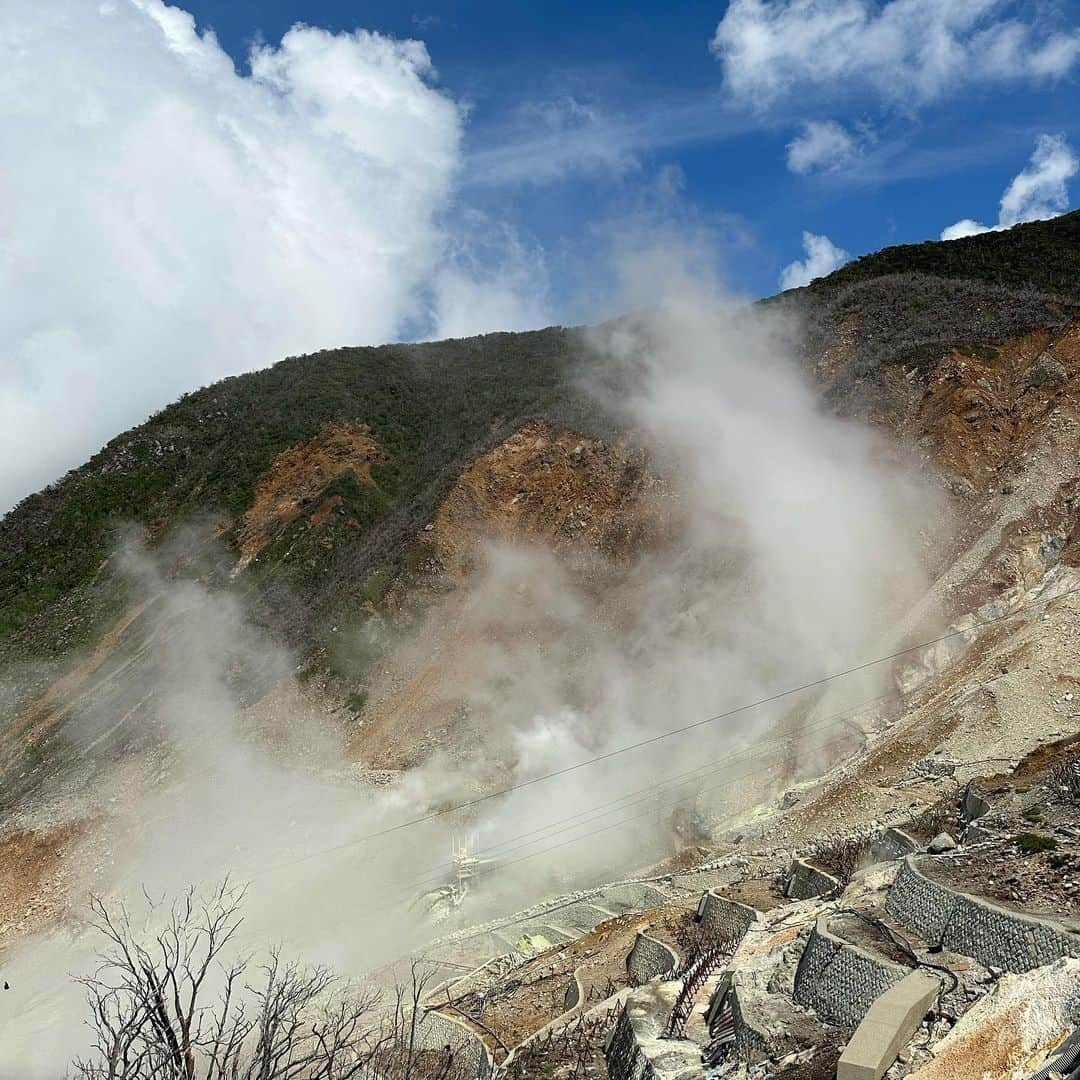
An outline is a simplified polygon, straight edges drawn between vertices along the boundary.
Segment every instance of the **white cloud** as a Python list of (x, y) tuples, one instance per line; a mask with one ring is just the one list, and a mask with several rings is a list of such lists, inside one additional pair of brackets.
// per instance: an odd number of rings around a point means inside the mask
[(882, 5), (874, 0), (732, 0), (711, 41), (712, 52), (723, 63), (728, 91), (743, 103), (759, 109), (806, 87), (817, 87), (825, 96), (852, 90), (852, 84), (868, 86), (886, 98), (905, 106), (930, 102), (962, 84), (1051, 79), (1067, 75), (1080, 57), (1080, 31), (1074, 28), (1062, 31), (1043, 25), (1035, 4), (1030, 22), (1012, 16), (1017, 5), (1009, 0), (890, 0)]
[(946, 228), (941, 234), (941, 240), (952, 240), (987, 232), (1003, 230), (1022, 222), (1047, 219), (1066, 211), (1069, 206), (1067, 182), (1080, 171), (1080, 161), (1063, 136), (1043, 134), (1039, 136), (1028, 166), (1010, 182), (1000, 201), (998, 225), (991, 227), (969, 219), (962, 220)]
[(543, 249), (527, 246), (512, 229), (475, 210), (466, 212), (452, 251), (435, 273), (431, 286), (432, 300), (430, 321), (433, 339), (466, 336), (497, 331), (523, 330), (551, 324), (547, 269)]
[(787, 145), (787, 164), (790, 171), (800, 174), (805, 174), (815, 169), (830, 170), (839, 168), (851, 161), (858, 153), (856, 142), (843, 126), (833, 121), (820, 122), (812, 121), (804, 124), (803, 132)]
[(617, 177), (640, 169), (639, 151), (656, 143), (655, 133), (637, 130), (645, 118), (639, 117), (631, 124), (600, 106), (567, 94), (556, 99), (528, 101), (514, 109), (498, 131), (488, 133), (487, 145), (474, 151), (469, 162), (468, 182), (485, 186), (521, 183), (538, 184), (556, 181), (570, 175), (609, 175)]
[(802, 261), (795, 261), (785, 267), (781, 273), (779, 283), (782, 290), (800, 287), (819, 277), (829, 274), (851, 259), (850, 254), (832, 243), (827, 236), (814, 234), (804, 230), (802, 240), (806, 258)]
[(940, 237), (942, 241), (952, 240), (975, 235), (991, 231), (989, 227), (971, 219), (964, 219), (943, 230)]
[(1057, 215), (1068, 209), (1069, 203), (1067, 183), (1077, 173), (1080, 162), (1063, 136), (1044, 135), (1039, 136), (1029, 164), (1009, 185), (1001, 199), (999, 222), (1006, 227), (1020, 222), (1043, 219)]
[(259, 45), (250, 56), (250, 74), (239, 73), (211, 33), (199, 33), (190, 14), (156, 0), (17, 0), (0, 8), (0, 296), (5, 360), (0, 372), (0, 420), (9, 448), (0, 465), (0, 509), (79, 463), (106, 440), (189, 388), (320, 347), (391, 340), (429, 315), (430, 288), (451, 244), (443, 222), (461, 166), (464, 109), (438, 86), (425, 45), (362, 31), (336, 34), (298, 24), (276, 45)]

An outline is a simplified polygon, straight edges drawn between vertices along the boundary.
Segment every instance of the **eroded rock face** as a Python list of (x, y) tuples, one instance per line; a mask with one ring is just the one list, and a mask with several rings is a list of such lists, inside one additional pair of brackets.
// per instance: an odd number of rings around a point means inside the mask
[(461, 577), (477, 567), (485, 541), (496, 540), (541, 544), (557, 553), (569, 550), (593, 550), (612, 562), (620, 562), (658, 539), (663, 531), (662, 506), (669, 493), (666, 486), (647, 471), (644, 453), (567, 431), (556, 431), (543, 422), (532, 422), (476, 461), (460, 477), (436, 514), (433, 528), (423, 538), (435, 544), (442, 563), (453, 576)]
[(1010, 339), (995, 347), (966, 347), (949, 351), (930, 373), (926, 393), (919, 410), (922, 430), (938, 461), (953, 474), (980, 485), (1004, 467), (1018, 461), (1038, 426), (1053, 406), (1053, 398), (1068, 381), (1080, 372), (1080, 324), (1075, 323), (1058, 335), (1041, 330)]
[(1015, 1075), (1029, 1075), (1046, 1061), (1046, 1048), (1055, 1046), (1077, 1021), (1080, 1007), (1080, 960), (1063, 959), (1022, 975), (1006, 975), (989, 995), (977, 1002), (935, 1049), (933, 1060), (913, 1074), (912, 1080), (958, 1080), (962, 1077), (982, 1076), (994, 1080)]
[(245, 514), (238, 532), (241, 567), (247, 565), (264, 545), (301, 514), (308, 513), (313, 526), (324, 520), (334, 508), (336, 495), (319, 501), (318, 497), (332, 480), (349, 472), (361, 483), (372, 484), (371, 467), (384, 458), (366, 426), (356, 427), (340, 424), (329, 424), (314, 438), (279, 453), (256, 489), (252, 505)]

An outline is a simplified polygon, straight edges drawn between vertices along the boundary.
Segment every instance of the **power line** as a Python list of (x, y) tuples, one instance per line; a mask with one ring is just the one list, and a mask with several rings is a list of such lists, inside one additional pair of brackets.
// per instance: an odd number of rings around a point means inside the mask
[[(685, 803), (690, 803), (700, 794), (729, 784), (732, 780), (745, 779), (770, 772), (773, 766), (769, 765), (758, 769), (748, 771), (736, 777), (726, 776), (716, 783), (699, 789), (690, 797), (683, 797), (672, 802), (659, 801), (643, 813), (632, 815), (605, 826), (562, 841), (548, 847), (476, 872), (475, 877), (484, 877), (504, 870), (508, 867), (622, 827), (633, 822), (649, 817), (666, 806), (676, 807)], [(395, 909), (414, 898), (412, 893), (404, 893), (389, 903), (363, 912), (362, 915), (372, 915)], [(839, 745), (847, 740), (846, 736), (830, 740), (809, 749), (824, 750), (832, 746)], [(405, 887), (415, 888), (427, 882), (424, 878), (412, 883), (405, 883)], [(535, 840), (520, 846), (527, 847), (540, 840)], [(521, 920), (513, 918), (510, 923)], [(580, 902), (588, 902), (586, 897)]]
[[(632, 788), (619, 796), (562, 818), (556, 819), (529, 831), (505, 838), (486, 848), (485, 853), (497, 850), (524, 838), (544, 832), (591, 815), (602, 817), (625, 808), (619, 805), (629, 800), (638, 801), (635, 796), (681, 782), (722, 764), (732, 764), (744, 760), (764, 756), (799, 737), (847, 723), (846, 718), (893, 695), (890, 691), (847, 707), (787, 735), (733, 749), (690, 770), (670, 776), (642, 787)], [(275, 864), (253, 874), (253, 879), (266, 872), (292, 865), (349, 846), (349, 841), (332, 847), (298, 856), (294, 861)], [(435, 865), (427, 877), (438, 880), (456, 865), (452, 859)], [(354, 840), (358, 843), (365, 841), (366, 836)]]
[[(541, 833), (565, 831), (557, 827), (572, 822), (587, 824), (648, 800), (650, 792), (656, 793), (672, 785), (681, 786), (701, 774), (721, 765), (727, 765), (764, 756), (791, 741), (796, 736), (800, 737), (847, 723), (845, 718), (892, 695), (887, 693), (864, 701), (800, 729), (792, 735), (732, 751), (692, 769), (642, 787), (631, 789), (621, 796), (502, 840), (483, 849), (485, 856), (509, 845), (516, 851), (524, 846), (516, 842)], [(427, 883), (439, 883), (456, 864), (451, 860), (436, 865), (431, 871), (412, 883), (417, 886)], [(532, 842), (540, 842), (549, 837), (539, 836)]]
[[(653, 795), (654, 803), (645, 813), (633, 815), (608, 826), (573, 837), (549, 848), (509, 861), (500, 861), (497, 865), (474, 873), (473, 879), (495, 873), (508, 866), (543, 854), (650, 816), (667, 806), (678, 806), (688, 802), (692, 803), (692, 798), (681, 797), (673, 801), (665, 800)], [(864, 701), (823, 719), (815, 724), (799, 730), (798, 736), (839, 726), (843, 718), (891, 695), (885, 694)], [(712, 791), (733, 781), (771, 772), (774, 767), (770, 764), (760, 768), (748, 771), (736, 776), (727, 775), (720, 782), (696, 790), (693, 799), (703, 792)], [(792, 739), (778, 739), (769, 744), (749, 748), (745, 751), (727, 756), (723, 759), (729, 764), (734, 761), (763, 756), (764, 752)], [(415, 889), (427, 884), (436, 884), (445, 881), (445, 870), (433, 874), (429, 873), (411, 881), (402, 883), (403, 887)], [(413, 893), (403, 894), (390, 904), (371, 909), (361, 914), (375, 914), (390, 910), (416, 897)], [(624, 806), (615, 806), (609, 811), (597, 815), (593, 820), (628, 809), (632, 806), (651, 801), (650, 797), (638, 798)], [(552, 838), (562, 830), (556, 830), (549, 836), (541, 836), (513, 846), (505, 854), (528, 847)], [(846, 736), (804, 748), (810, 751), (821, 751), (848, 741)], [(667, 782), (639, 789), (642, 793), (653, 788), (667, 786)], [(531, 835), (525, 832), (518, 837), (508, 839), (505, 843)], [(624, 802), (638, 792), (631, 792), (620, 800)], [(547, 831), (553, 823), (531, 832)], [(702, 770), (698, 769), (682, 775), (687, 776)], [(571, 820), (582, 815), (578, 814), (563, 820)], [(452, 869), (454, 863), (448, 863), (445, 868)], [(589, 824), (591, 821), (583, 821), (578, 824)], [(669, 779), (679, 780), (681, 776), (677, 776)]]
[(994, 625), (1042, 605), (1080, 593), (1080, 586), (1053, 596), (1033, 601), (1021, 608), (904, 648), (738, 706), (674, 729), (649, 737), (494, 791), (375, 831), (265, 868), (257, 876), (294, 866), (320, 857), (411, 828), (535, 785), (655, 744), (702, 727), (796, 695), (932, 646)]

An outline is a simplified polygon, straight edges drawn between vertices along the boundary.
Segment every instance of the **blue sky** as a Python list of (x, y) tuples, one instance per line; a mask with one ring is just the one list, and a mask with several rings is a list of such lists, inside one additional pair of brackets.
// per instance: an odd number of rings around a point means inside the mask
[(663, 275), (624, 281), (643, 249), (690, 250), (740, 295), (759, 296), (805, 282), (853, 257), (888, 244), (955, 236), (1063, 212), (1080, 192), (1080, 0), (717, 0), (711, 3), (344, 3), (339, 0), (7, 0), (0, 9), (0, 328), (6, 351), (0, 371), (0, 426), (20, 449), (0, 462), (0, 509), (80, 463), (105, 441), (189, 389), (319, 348), (599, 321), (665, 287)]
[[(1064, 134), (1073, 147), (1080, 146), (1080, 85), (1075, 64), (1061, 76), (960, 81), (918, 103), (908, 95), (891, 99), (856, 78), (837, 78), (831, 86), (801, 88), (760, 111), (726, 91), (722, 61), (710, 48), (726, 3), (433, 3), (421, 5), (282, 0), (195, 0), (187, 6), (242, 66), (255, 40), (277, 41), (295, 21), (342, 31), (358, 27), (425, 41), (444, 90), (468, 104), (465, 175), (459, 199), (508, 221), (555, 259), (580, 254), (591, 228), (648, 204), (655, 209), (657, 180), (680, 170), (679, 216), (716, 229), (729, 283), (740, 291), (762, 296), (776, 290), (782, 267), (802, 255), (803, 230), (823, 235), (854, 256), (889, 244), (937, 239), (944, 227), (961, 218), (993, 221), (1004, 187), (1024, 168), (1040, 133)], [(841, 169), (795, 174), (786, 165), (787, 146), (807, 122), (832, 122), (867, 133), (859, 159)], [(1080, 1), (1052, 4), (987, 4), (986, 25), (1014, 20), (1033, 28), (1030, 46), (1080, 26)], [(567, 141), (594, 143), (594, 156), (560, 158)], [(883, 5), (866, 0), (869, 12), (880, 13)]]

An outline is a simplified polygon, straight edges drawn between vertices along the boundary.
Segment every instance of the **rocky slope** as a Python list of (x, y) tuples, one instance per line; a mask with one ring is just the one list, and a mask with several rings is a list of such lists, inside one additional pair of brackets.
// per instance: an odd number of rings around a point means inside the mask
[[(592, 349), (587, 331), (557, 329), (426, 345), (340, 350), (301, 358), (194, 393), (112, 442), (86, 464), (0, 521), (0, 655), (5, 724), (0, 732), (0, 862), (11, 885), (0, 891), (0, 949), (64, 914), (72, 866), (108, 862), (110, 803), (169, 774), (171, 718), (161, 686), (177, 676), (162, 657), (193, 625), (188, 583), (237, 605), (236, 648), (223, 641), (225, 679), (244, 734), (285, 759), (382, 787), (435, 760), (465, 767), (478, 797), (500, 787), (521, 748), (491, 737), (504, 671), (557, 658), (568, 701), (575, 705), (607, 632), (633, 627), (634, 571), (694, 517), (623, 417), (602, 406), (581, 377)], [(838, 718), (827, 697), (781, 719), (740, 783), (739, 769), (703, 817), (683, 807), (672, 819), (671, 847), (684, 849), (654, 874), (737, 858), (774, 868), (836, 836), (934, 818), (970, 779), (1022, 794), (1023, 776), (1071, 759), (1080, 713), (1080, 214), (957, 242), (888, 250), (763, 306), (796, 320), (800, 353), (828, 409), (872, 425), (939, 486), (953, 526), (926, 540), (930, 587), (896, 630), (898, 655), (887, 694)], [(627, 928), (613, 924), (574, 952), (534, 966), (541, 981)], [(561, 610), (543, 575), (569, 579), (584, 608)], [(521, 575), (499, 552), (534, 550), (543, 574)], [(152, 560), (123, 555), (116, 541), (130, 535)], [(1068, 890), (1044, 898), (1048, 905), (1076, 904)], [(239, 646), (253, 625), (260, 647)]]

